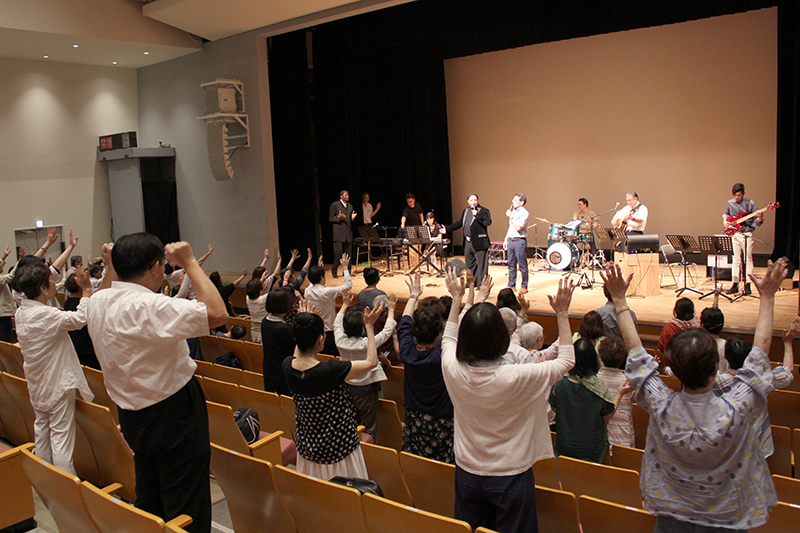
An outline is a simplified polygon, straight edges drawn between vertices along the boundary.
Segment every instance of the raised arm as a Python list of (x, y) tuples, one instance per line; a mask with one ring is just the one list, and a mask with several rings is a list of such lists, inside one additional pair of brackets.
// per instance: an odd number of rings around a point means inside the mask
[[(227, 323), (228, 318), (227, 309), (217, 289), (201, 268), (199, 261), (195, 259), (193, 250), (187, 242), (168, 243), (165, 247), (165, 255), (169, 260), (182, 266), (194, 285), (197, 295), (197, 300), (205, 304), (207, 309), (209, 330)], [(210, 253), (214, 248), (210, 248)]]
[(445, 282), (446, 286), (453, 300), (448, 318), (448, 322), (458, 323), (459, 319), (460, 309), (465, 290), (465, 283), (463, 279), (457, 275), (454, 267), (447, 268)]
[(116, 281), (118, 278), (114, 268), (111, 256), (113, 245), (113, 243), (107, 243), (102, 246), (101, 254), (106, 270), (103, 278), (97, 290), (102, 290), (110, 287), (113, 281)]
[(796, 321), (792, 323), (792, 324), (788, 330), (783, 332), (784, 354), (783, 365), (791, 372), (793, 372), (794, 359), (793, 356), (793, 348), (792, 343), (796, 333), (800, 327), (800, 322)]
[(236, 279), (232, 284), (236, 287), (240, 285), (247, 275), (248, 271), (247, 269), (243, 269), (242, 274), (241, 276)]
[(766, 273), (763, 278), (750, 274), (750, 278), (758, 290), (760, 299), (759, 312), (754, 337), (754, 346), (761, 348), (765, 353), (769, 353), (774, 324), (774, 308), (775, 294), (779, 288), (780, 284), (787, 274), (787, 258), (780, 258), (775, 263), (769, 262)]
[(304, 270), (307, 272), (310, 267), (312, 259), (312, 252), (310, 247), (308, 248), (307, 249), (307, 259), (302, 268)]
[(58, 238), (57, 231), (55, 227), (49, 227), (47, 230), (47, 238), (45, 242), (33, 255), (41, 259), (44, 259), (49, 249), (55, 242)]
[(409, 289), (410, 295), (404, 309), (403, 316), (407, 316), (412, 317), (423, 291), (421, 283), (421, 275), (418, 270), (414, 275), (408, 275), (406, 282)]
[(53, 263), (53, 267), (61, 271), (65, 266), (72, 252), (75, 248), (78, 241), (78, 237), (73, 237), (73, 231), (70, 227), (69, 234), (69, 244), (61, 254), (57, 258)]
[(199, 266), (202, 266), (203, 264), (209, 256), (213, 253), (214, 249), (214, 247), (210, 244), (209, 243), (207, 253), (198, 259), (196, 261)]
[(378, 365), (378, 361), (377, 348), (374, 331), (374, 325), (384, 308), (384, 304), (381, 300), (374, 309), (366, 308), (363, 313), (368, 342), (366, 360), (352, 361), (350, 371), (346, 377), (346, 380), (357, 378), (367, 373)]
[(573, 344), (569, 321), (569, 309), (573, 293), (576, 286), (573, 280), (567, 280), (563, 277), (559, 279), (559, 287), (556, 296), (548, 295), (550, 304), (556, 314), (559, 333), (559, 346), (570, 346)]
[(628, 351), (632, 350), (633, 348), (642, 346), (638, 333), (629, 308), (627, 304), (625, 294), (633, 276), (631, 272), (626, 279), (623, 275), (619, 264), (607, 264), (605, 272), (601, 272), (601, 276), (612, 297), (620, 329)]
[(265, 249), (264, 251), (264, 255), (261, 264), (260, 262), (260, 266), (266, 268), (267, 262), (269, 258), (270, 254), (269, 249)]
[(272, 276), (276, 279), (278, 278), (281, 268), (282, 257), (281, 256), (280, 251), (278, 251), (277, 254), (276, 258), (276, 262), (273, 271)]

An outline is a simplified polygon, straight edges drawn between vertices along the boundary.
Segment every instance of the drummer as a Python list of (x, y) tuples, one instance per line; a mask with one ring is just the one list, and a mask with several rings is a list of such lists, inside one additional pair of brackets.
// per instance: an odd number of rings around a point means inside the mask
[[(596, 250), (593, 233), (592, 229), (599, 226), (597, 219), (594, 219), (591, 224), (587, 223), (581, 224), (580, 229), (581, 240), (584, 242), (589, 242), (591, 246), (591, 253), (594, 254)], [(584, 197), (578, 199), (577, 205), (578, 209), (573, 214), (573, 220), (586, 220), (596, 216), (595, 212), (589, 209), (589, 201)]]

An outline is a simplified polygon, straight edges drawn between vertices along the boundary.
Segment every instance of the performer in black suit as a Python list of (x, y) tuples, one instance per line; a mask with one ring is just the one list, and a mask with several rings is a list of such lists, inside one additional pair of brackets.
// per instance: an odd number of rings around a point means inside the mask
[(464, 238), (463, 242), (466, 265), (474, 274), (476, 287), (480, 287), (483, 278), (488, 270), (488, 251), (491, 244), (488, 234), (487, 227), (492, 224), (491, 214), (489, 209), (480, 205), (476, 194), (469, 194), (468, 199), (468, 207), (464, 209), (461, 218), (447, 227), (448, 232), (463, 228)]
[(357, 215), (353, 207), (349, 202), (349, 193), (345, 190), (341, 190), (339, 200), (332, 203), (329, 209), (329, 221), (333, 226), (333, 247), (334, 257), (331, 269), (331, 274), (333, 278), (338, 278), (337, 271), (343, 252), (352, 255), (353, 232), (352, 231), (352, 221)]

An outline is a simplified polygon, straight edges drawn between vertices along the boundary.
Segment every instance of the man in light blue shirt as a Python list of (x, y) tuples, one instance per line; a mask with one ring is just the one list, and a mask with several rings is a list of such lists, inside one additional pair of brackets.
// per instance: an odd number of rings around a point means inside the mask
[(517, 193), (512, 200), (512, 207), (505, 213), (509, 218), (509, 228), (503, 244), (504, 250), (507, 250), (507, 255), (509, 271), (508, 287), (514, 290), (516, 285), (517, 265), (522, 276), (520, 295), (528, 292), (529, 275), (527, 261), (527, 228), (529, 220), (529, 214), (525, 207), (527, 199), (523, 193)]

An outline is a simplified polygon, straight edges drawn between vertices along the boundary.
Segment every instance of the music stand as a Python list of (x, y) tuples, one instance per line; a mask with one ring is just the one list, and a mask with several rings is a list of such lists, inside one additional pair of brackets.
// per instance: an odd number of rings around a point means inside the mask
[(681, 262), (684, 272), (684, 287), (676, 289), (676, 297), (680, 297), (683, 292), (688, 291), (702, 295), (701, 291), (688, 287), (688, 263), (685, 258), (685, 252), (696, 253), (700, 253), (700, 248), (693, 236), (687, 235), (667, 235), (666, 238), (677, 252), (681, 255)]
[(715, 257), (712, 275), (714, 290), (701, 296), (699, 299), (701, 300), (706, 297), (713, 295), (719, 291), (720, 296), (724, 297), (731, 303), (732, 298), (721, 292), (718, 283), (718, 256), (722, 253), (729, 255), (732, 253), (732, 241), (730, 236), (699, 236), (701, 250), (713, 253)]

